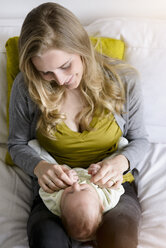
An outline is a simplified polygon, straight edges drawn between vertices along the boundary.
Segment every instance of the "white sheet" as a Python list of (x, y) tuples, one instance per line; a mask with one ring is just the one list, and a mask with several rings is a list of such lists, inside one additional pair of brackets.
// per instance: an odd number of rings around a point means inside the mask
[[(139, 166), (144, 168), (140, 171), (138, 187), (138, 195), (142, 209), (142, 217), (141, 221), (138, 248), (166, 248), (166, 195), (165, 191), (166, 187), (166, 159), (165, 154), (166, 148), (166, 144), (151, 144), (150, 148), (146, 156)], [(26, 231), (26, 225), (32, 201), (31, 186), (31, 181), (29, 177), (22, 172), (19, 168), (15, 167), (6, 166), (3, 160), (5, 156), (6, 149), (1, 147), (0, 148), (0, 197), (1, 201), (0, 208), (0, 248), (28, 248), (28, 245)]]
[(142, 209), (142, 215), (140, 231), (139, 240), (139, 244), (138, 248), (166, 248), (166, 151), (166, 144), (151, 144), (150, 149), (145, 158), (140, 165), (140, 168), (143, 164), (142, 170), (140, 171), (138, 187), (138, 195)]
[(31, 179), (21, 170), (17, 167), (13, 167), (5, 165), (3, 161), (6, 153), (6, 148), (0, 148), (0, 200), (0, 248), (28, 248), (28, 245), (26, 231), (26, 225), (29, 214), (32, 201), (31, 184)]

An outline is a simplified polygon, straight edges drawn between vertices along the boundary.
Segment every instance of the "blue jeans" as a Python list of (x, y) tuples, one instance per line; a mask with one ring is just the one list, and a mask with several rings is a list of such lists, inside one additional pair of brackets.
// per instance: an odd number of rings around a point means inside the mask
[[(117, 206), (109, 211), (103, 216), (103, 220), (96, 234), (96, 241), (94, 245), (90, 247), (105, 248), (137, 248), (138, 231), (138, 227), (141, 214), (141, 209), (137, 197), (135, 189), (134, 184), (124, 183), (123, 185), (125, 189), (125, 194), (122, 195), (119, 202)], [(28, 222), (28, 235), (30, 248), (72, 248), (89, 247), (89, 245), (84, 243), (79, 242), (71, 239), (66, 233), (60, 218), (49, 211), (45, 206), (39, 196), (34, 200), (31, 213)]]

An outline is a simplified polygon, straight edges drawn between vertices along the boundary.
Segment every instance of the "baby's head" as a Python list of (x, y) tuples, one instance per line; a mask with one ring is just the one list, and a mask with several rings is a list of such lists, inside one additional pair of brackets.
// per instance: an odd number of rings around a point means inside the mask
[(62, 221), (66, 229), (69, 236), (76, 240), (83, 241), (92, 240), (101, 221), (102, 220), (103, 206), (96, 191), (91, 184), (80, 184), (77, 182), (71, 186), (65, 189), (62, 195), (61, 202), (61, 213)]

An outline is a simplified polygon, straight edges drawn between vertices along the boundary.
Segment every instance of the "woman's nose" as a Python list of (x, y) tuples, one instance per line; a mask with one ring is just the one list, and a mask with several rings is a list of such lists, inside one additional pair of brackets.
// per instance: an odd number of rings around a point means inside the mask
[(63, 85), (65, 81), (65, 74), (64, 76), (63, 72), (57, 71), (55, 72), (54, 73), (54, 77), (59, 85)]
[(74, 182), (76, 183), (73, 183), (72, 187), (73, 189), (73, 191), (80, 191), (80, 184), (78, 182)]

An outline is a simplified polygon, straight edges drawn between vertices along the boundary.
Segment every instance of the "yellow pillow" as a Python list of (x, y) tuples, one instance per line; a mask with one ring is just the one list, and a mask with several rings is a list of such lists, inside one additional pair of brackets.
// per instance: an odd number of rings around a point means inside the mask
[(15, 78), (19, 71), (19, 64), (18, 47), (18, 37), (12, 37), (6, 42), (6, 46), (7, 62), (7, 82), (8, 86), (7, 103), (7, 124), (9, 128), (9, 112), (8, 114), (9, 107), (10, 95), (12, 87), (13, 82)]
[[(7, 125), (9, 128), (9, 109), (10, 95), (12, 87), (13, 82), (16, 76), (19, 72), (19, 66), (18, 45), (18, 41), (19, 37), (12, 37), (11, 39), (10, 37), (6, 43), (7, 65), (7, 80), (8, 86), (7, 107)], [(123, 59), (124, 51), (124, 43), (123, 41), (105, 37), (90, 37), (90, 39), (93, 45), (97, 51), (105, 55), (112, 57), (112, 58)], [(9, 164), (13, 164), (9, 154), (8, 152), (6, 158), (6, 163)]]
[(90, 39), (93, 45), (98, 52), (113, 58), (121, 59), (122, 61), (124, 54), (124, 48), (125, 46), (123, 41), (111, 38), (105, 37), (90, 37)]

